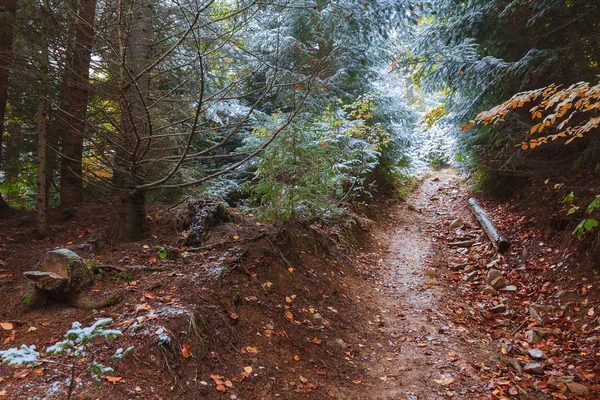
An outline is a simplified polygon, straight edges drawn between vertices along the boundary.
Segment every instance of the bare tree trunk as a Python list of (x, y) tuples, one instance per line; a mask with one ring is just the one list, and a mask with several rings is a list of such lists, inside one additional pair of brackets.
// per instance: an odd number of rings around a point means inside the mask
[(145, 193), (135, 188), (141, 183), (138, 172), (138, 161), (143, 151), (143, 140), (148, 138), (150, 134), (150, 127), (146, 112), (148, 103), (150, 79), (148, 73), (144, 73), (144, 69), (149, 65), (150, 49), (152, 38), (152, 9), (150, 0), (133, 0), (132, 12), (125, 42), (120, 54), (125, 55), (126, 62), (121, 71), (123, 101), (120, 103), (123, 133), (115, 153), (115, 169), (113, 179), (113, 183), (116, 188), (113, 201), (114, 211), (110, 219), (109, 234), (111, 240), (120, 241), (133, 241), (141, 239), (144, 234), (145, 204)]
[[(13, 20), (16, 14), (17, 0), (0, 0), (0, 171), (2, 168), (2, 145), (4, 133), (4, 121), (6, 109), (9, 80), (10, 67), (12, 63), (13, 53)], [(0, 192), (0, 218), (10, 213), (10, 209)]]
[(68, 100), (65, 118), (65, 131), (63, 136), (61, 170), (61, 206), (68, 207), (79, 203), (83, 200), (82, 159), (86, 112), (88, 103), (88, 89), (89, 71), (91, 59), (91, 52), (94, 36), (94, 20), (96, 5), (96, 0), (79, 0), (75, 5), (76, 9), (71, 12), (76, 13), (74, 20), (74, 34), (73, 51), (65, 72), (67, 81), (66, 96)]
[(40, 82), (40, 95), (36, 117), (37, 121), (38, 144), (37, 145), (37, 193), (36, 197), (37, 213), (37, 232), (39, 236), (43, 237), (47, 236), (47, 176), (46, 168), (47, 166), (47, 105), (47, 95), (49, 76), (49, 56), (48, 52), (49, 40), (48, 41), (50, 12), (49, 0), (44, 0), (42, 7), (40, 16), (41, 20), (41, 35), (40, 39), (41, 49), (40, 72), (41, 77)]

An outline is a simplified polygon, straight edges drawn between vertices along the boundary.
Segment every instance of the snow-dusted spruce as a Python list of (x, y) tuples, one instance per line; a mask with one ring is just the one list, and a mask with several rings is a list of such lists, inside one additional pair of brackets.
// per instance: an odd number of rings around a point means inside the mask
[(16, 365), (33, 364), (38, 362), (40, 353), (35, 350), (37, 346), (33, 345), (29, 346), (23, 344), (19, 349), (15, 348), (11, 348), (7, 350), (0, 351), (0, 357), (2, 358), (2, 362), (11, 365)]
[[(73, 392), (75, 379), (75, 372), (77, 361), (80, 357), (87, 356), (91, 349), (90, 345), (93, 340), (99, 338), (103, 338), (107, 340), (113, 340), (123, 335), (120, 330), (112, 329), (104, 329), (104, 327), (112, 322), (112, 318), (103, 318), (98, 320), (89, 327), (82, 327), (81, 322), (73, 322), (72, 327), (66, 333), (63, 340), (47, 348), (46, 353), (58, 355), (64, 355), (72, 358), (71, 371), (71, 375), (69, 381), (68, 394), (67, 399), (71, 399)], [(35, 346), (22, 345), (20, 349), (12, 348), (4, 351), (0, 351), (1, 362), (11, 365), (33, 364), (42, 361), (52, 362), (53, 361), (39, 359), (40, 353), (35, 350)], [(113, 369), (94, 361), (92, 356), (92, 361), (90, 365), (90, 375), (96, 380), (101, 380), (105, 373), (113, 371)], [(116, 359), (120, 359), (133, 350), (133, 345), (125, 350), (121, 348), (116, 351), (112, 358)]]
[(123, 334), (120, 330), (110, 329), (106, 330), (102, 328), (113, 321), (110, 317), (97, 320), (92, 326), (83, 329), (81, 323), (77, 322), (73, 322), (72, 327), (65, 335), (65, 340), (59, 342), (45, 350), (51, 354), (61, 354), (65, 353), (76, 357), (86, 355), (87, 345), (93, 340), (97, 338), (105, 338), (108, 340), (113, 340)]
[(124, 350), (122, 349), (124, 348), (118, 348), (115, 353), (111, 358), (116, 359), (121, 359), (128, 354), (134, 350), (136, 348), (133, 346), (131, 346)]

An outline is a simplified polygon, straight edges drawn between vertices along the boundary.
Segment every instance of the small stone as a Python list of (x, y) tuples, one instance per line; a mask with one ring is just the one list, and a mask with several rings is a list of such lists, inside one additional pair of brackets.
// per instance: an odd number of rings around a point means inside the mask
[(528, 349), (528, 353), (531, 358), (536, 359), (540, 359), (545, 358), (545, 355), (543, 351), (539, 349), (534, 348), (532, 349)]
[(514, 368), (516, 372), (521, 373), (522, 373), (523, 369), (519, 360), (512, 358), (509, 361), (510, 365)]
[(346, 348), (346, 344), (343, 340), (338, 338), (339, 339), (331, 340), (327, 341), (326, 344), (328, 347), (333, 348), (337, 348), (344, 349)]
[(500, 276), (490, 282), (489, 283), (494, 289), (498, 290), (506, 287), (507, 285), (507, 283), (503, 276)]
[(581, 397), (586, 396), (588, 395), (589, 391), (587, 387), (581, 384), (574, 382), (568, 382), (570, 383), (566, 383), (566, 385), (571, 392), (576, 395)]
[(540, 340), (539, 336), (533, 331), (532, 330), (528, 330), (525, 334), (525, 341), (530, 344), (532, 345), (537, 344)]
[(530, 327), (526, 328), (527, 331), (531, 331), (533, 332), (542, 339), (550, 335), (552, 333), (548, 330), (540, 327)]
[(489, 309), (490, 312), (495, 313), (501, 313), (506, 311), (506, 306), (503, 304), (499, 304)]
[(488, 295), (496, 295), (499, 293), (491, 286), (487, 285), (482, 291), (483, 294)]
[(543, 319), (540, 315), (533, 307), (529, 307), (529, 313), (532, 318), (539, 324), (543, 324)]
[(455, 272), (458, 271), (465, 269), (465, 265), (463, 264), (455, 264), (450, 267), (450, 270)]
[(517, 287), (513, 285), (509, 285), (503, 288), (500, 288), (499, 291), (505, 293), (515, 292), (517, 291)]
[(519, 386), (518, 385), (519, 399), (522, 400), (528, 400), (532, 399), (532, 398), (528, 391), (525, 389)]
[(500, 270), (494, 269), (493, 268), (488, 271), (486, 281), (489, 284), (499, 277), (503, 277), (502, 272), (498, 271)]
[(428, 277), (438, 277), (439, 274), (438, 273), (435, 269), (431, 268), (426, 268), (424, 272), (424, 275)]
[(475, 271), (475, 266), (471, 264), (464, 266), (464, 271), (465, 273), (469, 273)]
[(463, 280), (467, 281), (467, 282), (475, 280), (478, 276), (479, 275), (479, 271), (474, 271), (467, 274), (463, 277)]
[(561, 390), (559, 391), (565, 392), (567, 389), (566, 383), (572, 382), (574, 378), (574, 376), (552, 376), (548, 379), (547, 384), (547, 386), (552, 389)]
[(544, 371), (544, 365), (540, 363), (527, 363), (524, 368), (524, 372), (531, 374), (543, 375)]
[(461, 227), (464, 225), (464, 221), (461, 219), (459, 218), (454, 220), (450, 223), (450, 227), (452, 228), (456, 228)]

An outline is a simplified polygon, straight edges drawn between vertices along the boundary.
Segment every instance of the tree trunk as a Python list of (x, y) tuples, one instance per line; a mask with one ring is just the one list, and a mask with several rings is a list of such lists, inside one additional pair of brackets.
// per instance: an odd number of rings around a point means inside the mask
[(114, 212), (112, 213), (109, 227), (108, 236), (111, 241), (120, 242), (129, 242), (139, 240), (143, 238), (145, 233), (145, 192), (134, 190), (122, 190), (115, 194), (113, 201)]
[(61, 206), (68, 207), (80, 203), (83, 199), (82, 159), (84, 134), (87, 108), (88, 104), (88, 90), (89, 72), (94, 34), (94, 20), (96, 5), (96, 0), (80, 0), (73, 11), (76, 15), (73, 21), (74, 25), (73, 30), (74, 34), (73, 49), (70, 59), (65, 68), (66, 92), (68, 103), (65, 118), (65, 130), (63, 136), (61, 168)]
[[(0, 170), (2, 170), (3, 159), (2, 156), (2, 145), (4, 133), (4, 121), (6, 109), (9, 80), (10, 67), (12, 63), (13, 53), (13, 36), (14, 18), (16, 14), (17, 0), (0, 0)], [(0, 218), (10, 213), (10, 209), (0, 192)]]
[(36, 115), (38, 140), (37, 149), (37, 192), (36, 196), (37, 216), (37, 232), (39, 236), (43, 237), (47, 236), (47, 223), (46, 219), (47, 209), (47, 174), (46, 170), (47, 164), (47, 99), (47, 95), (49, 76), (49, 41), (48, 37), (49, 33), (50, 8), (48, 0), (44, 0), (41, 11), (41, 32), (40, 39), (41, 49), (40, 72), (41, 76), (40, 83), (40, 94), (37, 113)]
[(148, 104), (150, 79), (148, 73), (144, 73), (144, 69), (149, 65), (150, 51), (152, 36), (152, 12), (151, 3), (147, 0), (133, 0), (130, 24), (122, 30), (128, 33), (126, 40), (126, 48), (121, 49), (121, 54), (126, 54), (126, 62), (121, 71), (121, 80), (122, 100), (120, 104), (123, 134), (115, 151), (113, 182), (115, 189), (113, 205), (114, 211), (110, 221), (109, 232), (109, 239), (115, 241), (135, 241), (143, 238), (145, 218), (145, 194), (135, 188), (141, 183), (138, 161), (143, 155), (145, 144), (150, 135), (146, 104)]

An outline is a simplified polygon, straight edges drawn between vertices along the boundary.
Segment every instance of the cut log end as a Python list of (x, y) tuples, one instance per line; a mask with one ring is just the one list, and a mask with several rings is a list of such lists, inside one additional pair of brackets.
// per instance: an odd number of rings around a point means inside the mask
[(67, 249), (59, 249), (45, 253), (36, 267), (36, 271), (28, 271), (23, 274), (34, 283), (36, 288), (44, 297), (59, 300), (69, 300), (73, 298), (82, 290), (91, 284), (94, 278), (94, 271), (95, 267), (94, 263), (85, 260), (75, 253)]

